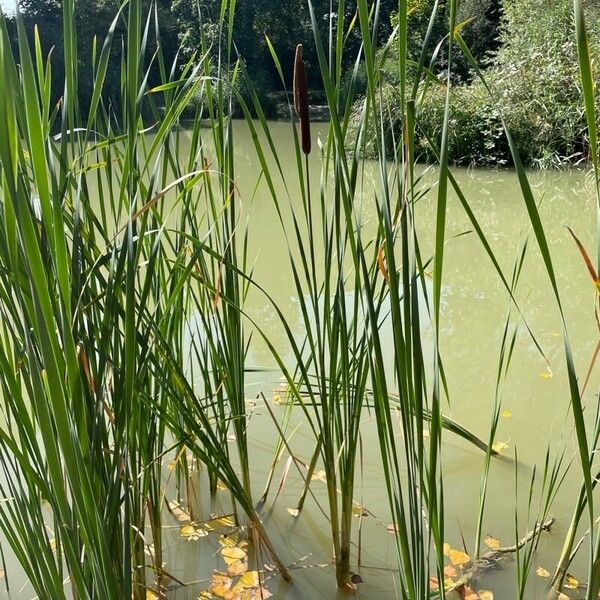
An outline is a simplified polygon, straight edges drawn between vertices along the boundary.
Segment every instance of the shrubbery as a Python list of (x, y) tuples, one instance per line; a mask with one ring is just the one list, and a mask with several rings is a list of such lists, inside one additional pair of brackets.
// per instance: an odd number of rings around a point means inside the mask
[[(586, 158), (586, 125), (581, 99), (571, 0), (505, 0), (500, 36), (501, 45), (483, 72), (497, 98), (491, 98), (480, 81), (476, 79), (467, 84), (454, 85), (451, 96), (449, 152), (451, 161), (460, 164), (501, 165), (509, 163), (510, 158), (500, 119), (501, 110), (526, 164), (543, 167), (575, 162)], [(427, 141), (428, 136), (439, 147), (443, 122), (446, 88), (442, 81), (439, 85), (430, 85), (419, 107), (418, 116), (421, 134), (417, 144), (423, 160), (435, 158)], [(592, 55), (598, 56), (598, 41), (600, 37), (600, 2), (595, 0), (588, 3)], [(394, 116), (394, 107), (397, 103), (394, 86), (387, 82), (384, 92), (394, 125), (387, 133), (390, 140), (398, 123)]]

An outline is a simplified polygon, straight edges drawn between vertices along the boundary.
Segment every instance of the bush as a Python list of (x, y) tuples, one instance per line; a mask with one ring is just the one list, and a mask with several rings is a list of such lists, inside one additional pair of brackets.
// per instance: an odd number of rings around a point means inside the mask
[[(500, 111), (504, 116), (525, 164), (543, 167), (575, 162), (586, 157), (587, 145), (585, 114), (582, 105), (571, 0), (505, 0), (500, 36), (501, 45), (485, 71), (486, 80), (496, 95), (495, 101), (491, 98), (480, 81), (474, 80), (469, 84), (454, 86), (451, 93), (449, 155), (452, 162), (460, 164), (503, 165), (511, 161), (500, 118)], [(418, 116), (421, 136), (417, 142), (423, 160), (433, 160), (434, 156), (427, 140), (428, 136), (439, 148), (443, 123), (446, 87), (442, 84), (429, 87), (419, 107)], [(593, 56), (598, 56), (598, 41), (600, 37), (600, 12), (598, 0), (588, 3), (590, 35)], [(390, 141), (400, 125), (394, 116), (395, 90), (389, 82), (385, 91), (391, 117), (388, 135)]]

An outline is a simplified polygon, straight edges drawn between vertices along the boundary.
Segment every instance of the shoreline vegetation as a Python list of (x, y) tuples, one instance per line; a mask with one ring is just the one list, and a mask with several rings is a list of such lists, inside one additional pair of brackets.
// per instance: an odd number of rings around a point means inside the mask
[[(172, 574), (167, 536), (169, 523), (187, 543), (206, 539), (208, 574), (187, 596), (201, 599), (262, 600), (294, 583), (292, 544), (275, 544), (269, 514), (291, 468), (303, 479), (297, 505), (288, 509), (291, 519), (304, 520), (317, 506), (327, 522), (322, 531), (334, 574), (326, 593), (360, 591), (363, 506), (359, 503), (365, 426), (373, 426), (379, 488), (387, 499), (387, 534), (394, 540), (394, 591), (399, 600), (491, 600), (494, 590), (472, 590), (468, 564), (477, 569), (490, 555), (483, 546), (514, 555), (513, 571), (505, 574), (517, 600), (527, 600), (534, 576), (545, 577), (549, 594), (562, 600), (577, 589), (589, 600), (600, 596), (597, 470), (600, 423), (595, 385), (600, 338), (584, 368), (572, 358), (575, 344), (564, 308), (570, 300), (557, 281), (557, 254), (544, 226), (524, 164), (536, 161), (519, 151), (525, 139), (559, 162), (561, 152), (518, 130), (497, 100), (493, 67), (479, 68), (488, 48), (469, 45), (460, 2), (396, 2), (393, 22), (388, 0), (341, 0), (325, 4), (310, 0), (270, 5), (291, 20), (279, 35), (283, 51), (269, 37), (264, 40), (271, 72), (289, 92), (289, 135), (294, 147), (295, 168), (284, 169), (262, 105), (263, 91), (240, 50), (246, 31), (238, 21), (254, 3), (219, 0), (211, 4), (213, 20), (198, 21), (176, 49), (162, 43), (164, 29), (174, 27), (162, 3), (131, 0), (112, 11), (101, 37), (84, 3), (27, 0), (24, 13), (9, 21), (0, 15), (0, 194), (0, 525), (3, 555), (10, 552), (27, 579), (27, 591), (44, 600), (153, 600), (169, 598), (174, 584), (186, 586)], [(526, 256), (547, 276), (546, 302), (558, 315), (575, 457), (549, 439), (544, 461), (522, 473), (517, 450), (507, 457), (509, 501), (514, 503), (514, 546), (505, 546), (485, 533), (490, 471), (506, 449), (497, 434), (518, 337), (522, 336), (550, 371), (543, 340), (529, 323), (519, 294)], [(480, 252), (466, 261), (488, 260), (506, 296), (507, 311), (498, 339), (479, 341), (499, 349), (493, 398), (480, 409), (489, 413), (489, 430), (475, 434), (446, 416), (453, 399), (443, 355), (449, 196), (454, 195)], [(503, 264), (452, 171), (465, 131), (455, 115), (457, 95), (475, 88), (497, 112), (493, 139), (498, 160), (513, 163), (529, 227), (525, 242), (514, 241), (514, 264)], [(521, 7), (542, 6), (568, 21), (569, 100), (578, 106), (572, 139), (561, 128), (557, 139), (590, 157), (597, 217), (600, 213), (600, 168), (593, 26), (588, 29), (591, 2), (516, 0), (503, 6)], [(284, 244), (272, 250), (285, 256), (300, 327), (295, 326), (254, 272), (249, 217), (243, 213), (233, 121), (241, 113), (248, 127), (263, 202), (271, 204)], [(446, 449), (452, 435), (476, 447), (481, 462), (472, 539), (448, 539)], [(569, 525), (553, 574), (535, 572), (536, 553), (553, 521), (552, 504), (568, 473), (575, 476)], [(266, 347), (281, 379), (276, 402), (262, 391), (248, 399), (250, 376), (260, 370), (248, 358), (256, 339)], [(275, 428), (274, 450), (258, 484), (251, 442), (257, 403)], [(595, 333), (600, 295), (600, 242), (592, 251), (571, 231), (590, 289), (589, 320)], [(319, 88), (331, 122), (317, 141), (309, 109), (311, 85)], [(431, 245), (424, 246), (417, 205), (427, 194), (434, 199), (435, 228)], [(278, 348), (263, 315), (250, 313), (249, 294), (260, 294), (285, 346)], [(311, 447), (308, 458), (296, 454), (291, 415), (300, 415)], [(432, 184), (415, 169), (425, 138), (428, 157), (439, 165)], [(198, 517), (198, 495), (219, 509), (207, 519)], [(427, 88), (439, 91), (437, 121), (431, 121)], [(363, 179), (366, 153), (374, 160), (374, 182)], [(528, 41), (515, 39), (497, 52), (521, 52)], [(7, 593), (17, 593), (25, 583), (5, 574)], [(527, 88), (537, 99), (555, 89), (542, 78), (540, 90)], [(193, 126), (183, 133), (178, 125), (192, 106)], [(484, 31), (498, 6), (484, 2)], [(569, 573), (575, 560), (582, 561), (581, 584)], [(292, 40), (294, 13), (305, 31)], [(366, 223), (362, 208), (367, 201), (374, 217)], [(314, 504), (316, 479), (325, 489)], [(267, 479), (261, 498), (255, 491)]]

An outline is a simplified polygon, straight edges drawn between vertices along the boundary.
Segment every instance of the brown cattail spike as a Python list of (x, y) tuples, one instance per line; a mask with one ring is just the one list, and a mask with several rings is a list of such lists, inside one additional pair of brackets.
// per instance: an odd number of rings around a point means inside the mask
[(296, 112), (300, 120), (302, 150), (307, 156), (311, 151), (310, 118), (309, 111), (308, 84), (305, 64), (303, 60), (303, 47), (300, 43), (296, 49), (294, 69), (294, 80), (293, 85), (294, 107)]

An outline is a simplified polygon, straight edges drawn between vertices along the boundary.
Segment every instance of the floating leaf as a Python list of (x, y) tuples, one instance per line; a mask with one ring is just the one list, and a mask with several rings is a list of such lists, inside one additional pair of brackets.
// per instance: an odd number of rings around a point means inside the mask
[(368, 513), (363, 506), (359, 504), (355, 504), (352, 509), (352, 512), (355, 517), (368, 517), (369, 515)]
[(259, 576), (258, 571), (248, 571), (242, 575), (239, 582), (243, 587), (248, 588), (254, 588), (259, 586)]
[(287, 510), (287, 511), (291, 516), (296, 517), (299, 515), (299, 510), (296, 508), (292, 508), (288, 507)]
[(471, 559), (469, 555), (462, 551), (454, 549), (450, 549), (448, 556), (453, 566), (461, 566), (470, 562)]
[(536, 573), (539, 577), (546, 578), (550, 577), (550, 573), (545, 569), (543, 567), (539, 566), (536, 571)]
[(501, 544), (499, 540), (488, 535), (485, 539), (484, 542), (488, 547), (492, 549), (496, 549), (501, 547)]
[(315, 471), (312, 475), (311, 480), (315, 480), (320, 481), (326, 483), (326, 475), (325, 471), (321, 470), (317, 471)]
[(494, 600), (494, 595), (492, 591), (490, 590), (479, 590), (478, 593), (480, 600)]
[(203, 537), (208, 536), (208, 531), (194, 524), (189, 524), (182, 527), (180, 531), (181, 536), (185, 538), (190, 541), (195, 541)]
[(570, 600), (570, 597), (563, 593), (559, 593), (557, 600)]
[(185, 510), (181, 505), (181, 504), (175, 501), (167, 502), (167, 506), (169, 511), (178, 521), (183, 522), (191, 521), (191, 517), (188, 511)]
[(146, 592), (146, 600), (159, 600), (159, 595), (152, 590), (148, 589)]
[(502, 412), (502, 417), (506, 419), (508, 419), (512, 417), (512, 412), (506, 409)]
[(509, 448), (509, 445), (505, 442), (496, 441), (492, 446), (492, 449), (498, 454), (505, 450)]
[(435, 590), (439, 589), (439, 582), (437, 578), (433, 576), (430, 576), (429, 581), (429, 586), (431, 590)]
[(224, 560), (229, 564), (239, 560), (245, 559), (247, 555), (245, 551), (241, 548), (237, 546), (230, 547), (225, 547), (221, 549), (221, 554)]
[(564, 587), (568, 589), (577, 589), (579, 585), (579, 584), (578, 580), (568, 573), (565, 579)]
[(465, 586), (460, 593), (461, 600), (480, 600), (479, 595), (473, 590), (469, 587)]
[(451, 552), (451, 547), (449, 543), (444, 543), (443, 546), (443, 554), (447, 556), (449, 556), (450, 550)]
[(395, 534), (398, 532), (398, 528), (392, 523), (391, 523), (386, 526), (386, 530), (391, 533), (394, 534)]
[(553, 377), (553, 373), (549, 371), (545, 371), (540, 373), (540, 378), (547, 380), (551, 379)]
[(451, 565), (446, 565), (444, 568), (443, 572), (445, 577), (448, 578), (452, 578), (457, 576), (457, 572), (455, 568)]
[(215, 517), (206, 522), (206, 525), (212, 528), (231, 528), (235, 527), (235, 523), (231, 515), (222, 515), (224, 516)]
[(243, 541), (240, 541), (240, 536), (236, 533), (227, 535), (223, 534), (219, 536), (219, 544), (223, 547), (231, 548), (238, 546), (242, 547)]
[(242, 560), (238, 560), (228, 563), (227, 574), (233, 577), (236, 576), (242, 575), (246, 573), (248, 569), (248, 562), (244, 559)]
[(230, 591), (232, 584), (232, 580), (229, 576), (219, 573), (215, 573), (212, 577), (210, 589), (211, 593), (221, 598), (225, 598)]
[(446, 590), (454, 586), (455, 583), (453, 578), (445, 578), (444, 581), (444, 587)]

